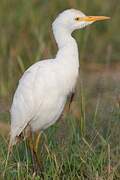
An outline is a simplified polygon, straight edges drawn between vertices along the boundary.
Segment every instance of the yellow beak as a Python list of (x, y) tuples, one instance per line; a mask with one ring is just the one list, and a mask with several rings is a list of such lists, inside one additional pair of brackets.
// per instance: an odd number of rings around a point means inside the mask
[(86, 16), (81, 18), (82, 21), (91, 22), (99, 21), (104, 20), (110, 19), (110, 17), (104, 16)]

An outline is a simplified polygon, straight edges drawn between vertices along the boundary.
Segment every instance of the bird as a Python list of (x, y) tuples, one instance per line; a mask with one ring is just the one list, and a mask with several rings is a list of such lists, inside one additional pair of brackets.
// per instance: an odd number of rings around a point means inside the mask
[[(52, 24), (52, 28), (55, 39), (58, 47), (58, 51), (55, 58), (51, 59), (41, 60), (37, 62), (28, 68), (24, 73), (19, 81), (19, 83), (14, 95), (13, 100), (10, 111), (11, 117), (10, 141), (9, 146), (11, 148), (20, 141), (18, 140), (25, 137), (28, 138), (36, 132), (41, 132), (43, 131), (55, 123), (60, 117), (64, 109), (64, 108), (69, 96), (71, 98), (70, 101), (71, 104), (74, 94), (77, 81), (79, 74), (79, 58), (78, 47), (76, 41), (72, 35), (72, 32), (78, 29), (81, 29), (97, 21), (110, 19), (106, 16), (88, 16), (79, 10), (73, 9), (66, 9), (58, 15)], [(36, 153), (33, 146), (31, 146), (34, 156)], [(35, 156), (34, 159), (38, 159)]]

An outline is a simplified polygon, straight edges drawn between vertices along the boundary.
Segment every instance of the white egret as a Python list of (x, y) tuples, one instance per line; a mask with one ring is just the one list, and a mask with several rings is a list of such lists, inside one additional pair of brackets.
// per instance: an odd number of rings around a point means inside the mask
[[(79, 60), (78, 49), (77, 44), (75, 40), (71, 35), (74, 30), (82, 28), (96, 21), (109, 19), (109, 17), (103, 16), (87, 16), (78, 10), (72, 9), (68, 9), (59, 14), (55, 20), (52, 25), (53, 31), (54, 36), (58, 46), (58, 51), (56, 57), (53, 59), (49, 59), (42, 61), (36, 63), (26, 70), (19, 82), (19, 84), (15, 93), (11, 109), (11, 124), (10, 143), (10, 147), (17, 143), (19, 138), (25, 130), (31, 132), (31, 133), (35, 132), (39, 130), (41, 131), (47, 128), (56, 122), (60, 116), (64, 108), (68, 96), (73, 94), (75, 87), (79, 71)], [(29, 133), (26, 135), (29, 136)]]

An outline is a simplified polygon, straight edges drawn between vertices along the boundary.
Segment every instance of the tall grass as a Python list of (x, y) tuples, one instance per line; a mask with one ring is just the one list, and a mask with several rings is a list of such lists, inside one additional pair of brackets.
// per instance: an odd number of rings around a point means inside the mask
[[(79, 120), (70, 115), (65, 119), (56, 124), (47, 130), (43, 133), (40, 140), (40, 144), (38, 148), (38, 152), (41, 159), (42, 159), (44, 168), (43, 173), (45, 179), (93, 179), (105, 179), (116, 180), (120, 178), (120, 165), (119, 154), (120, 146), (119, 137), (120, 139), (119, 130), (120, 126), (119, 119), (120, 116), (119, 109), (114, 109), (108, 121), (105, 122), (101, 115), (99, 108), (97, 112), (97, 109), (94, 114), (88, 118), (88, 113), (87, 116), (85, 126), (81, 126), (81, 122), (83, 122), (83, 118), (82, 114)], [(38, 176), (34, 176), (32, 168), (32, 163), (30, 153), (27, 147), (26, 142), (24, 142), (14, 147), (13, 154), (9, 158), (4, 178), (7, 179), (42, 179)], [(0, 147), (1, 161), (0, 165), (1, 179), (2, 177), (2, 173), (5, 169), (5, 161), (7, 157), (7, 143), (5, 139), (1, 137), (0, 142)], [(109, 115), (106, 111), (106, 119)], [(85, 111), (84, 107), (82, 107), (82, 111)], [(96, 109), (98, 105), (96, 102)]]

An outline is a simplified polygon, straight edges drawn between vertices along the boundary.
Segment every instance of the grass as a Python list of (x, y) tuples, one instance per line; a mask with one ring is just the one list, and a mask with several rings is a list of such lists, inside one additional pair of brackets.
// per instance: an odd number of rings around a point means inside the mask
[[(73, 106), (69, 115), (67, 114), (64, 119), (61, 120), (53, 126), (48, 129), (43, 133), (41, 138), (40, 143), (38, 150), (39, 154), (42, 159), (44, 166), (44, 172), (43, 172), (45, 179), (78, 179), (82, 180), (86, 179), (91, 180), (119, 180), (120, 176), (120, 162), (119, 158), (120, 148), (120, 141), (119, 143), (120, 135), (119, 131), (120, 129), (120, 121), (119, 123), (120, 115), (119, 102), (115, 99), (115, 95), (113, 92), (113, 85), (114, 87), (115, 91), (117, 87), (113, 76), (114, 72), (110, 69), (107, 73), (103, 71), (103, 67), (102, 69), (103, 73), (96, 76), (96, 73), (92, 71), (90, 74), (85, 72), (85, 69), (81, 74), (82, 79), (81, 86), (77, 89), (81, 91), (78, 93), (77, 100), (78, 104)], [(7, 168), (6, 169), (6, 174), (5, 179), (38, 179), (42, 179), (39, 177), (34, 177), (32, 170), (32, 164), (29, 152), (26, 147), (26, 141), (15, 147), (13, 155), (9, 159)], [(7, 145), (6, 136), (1, 137), (0, 144), (0, 157), (1, 161), (0, 168), (1, 172), (3, 172), (5, 167), (5, 162), (7, 155)], [(100, 82), (99, 79), (103, 80), (102, 79), (104, 76), (104, 81)], [(77, 111), (81, 114), (79, 116)], [(118, 78), (117, 82), (120, 80)]]
[(120, 48), (120, 41), (119, 30), (120, 18), (119, 13), (120, 11), (119, 0), (107, 0), (103, 2), (100, 0), (92, 0), (91, 2), (83, 0), (65, 0), (64, 3), (59, 0), (55, 2), (54, 0), (31, 0), (27, 1), (23, 0), (19, 1), (13, 0), (9, 1), (1, 0), (0, 11), (0, 179), (5, 179), (7, 180), (16, 179), (20, 180), (25, 179), (42, 179), (39, 177), (34, 177), (32, 170), (32, 164), (29, 151), (26, 146), (26, 141), (14, 147), (14, 151), (8, 162), (5, 177), (2, 176), (5, 169), (5, 163), (7, 156), (8, 138), (10, 117), (8, 112), (11, 102), (12, 96), (17, 85), (18, 80), (27, 67), (34, 63), (39, 59), (50, 58), (56, 53), (57, 49), (52, 35), (51, 24), (57, 13), (67, 8), (75, 8), (80, 9), (90, 15), (106, 15), (112, 17), (111, 21), (107, 22), (97, 23), (93, 25), (88, 29), (75, 32), (74, 35), (78, 43), (80, 49), (81, 79), (78, 83), (77, 94), (76, 101), (72, 104), (71, 113), (65, 115), (65, 118), (46, 130), (42, 135), (38, 151), (43, 161), (44, 167), (44, 174), (45, 180), (49, 179), (60, 180), (58, 179), (83, 180), (120, 180), (120, 174), (120, 126), (120, 70), (119, 66)]
[[(52, 127), (44, 136), (42, 140), (43, 144), (42, 143), (41, 156), (44, 163), (44, 175), (45, 179), (101, 179), (99, 178), (106, 179), (119, 179), (119, 169), (120, 161), (113, 161), (112, 157), (114, 157), (116, 153), (117, 149), (113, 142), (113, 144), (108, 144), (111, 142), (108, 134), (105, 138), (98, 128), (92, 128), (91, 131), (93, 133), (85, 133), (85, 135), (83, 138), (80, 134), (80, 129), (77, 124), (73, 118), (67, 120), (67, 124), (69, 127), (69, 137), (67, 137), (67, 141), (65, 142), (66, 137), (61, 141), (54, 137), (60, 127), (61, 126)], [(27, 152), (25, 144), (22, 144), (14, 150), (14, 155), (10, 158), (7, 166), (5, 179), (32, 179), (32, 174), (30, 157)], [(5, 161), (6, 157), (5, 149), (3, 149), (4, 145), (3, 147), (4, 141), (2, 147), (3, 154), (3, 158)], [(1, 172), (5, 171), (4, 170), (4, 161), (3, 161), (1, 165)], [(116, 127), (116, 123), (112, 128)], [(39, 179), (37, 176), (35, 179)]]

